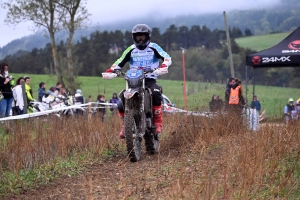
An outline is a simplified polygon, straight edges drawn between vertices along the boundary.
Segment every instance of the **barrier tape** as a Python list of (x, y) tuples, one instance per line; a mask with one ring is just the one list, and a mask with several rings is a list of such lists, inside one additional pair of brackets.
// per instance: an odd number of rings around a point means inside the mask
[[(92, 109), (103, 108), (107, 108), (107, 106), (112, 106), (112, 105), (116, 106), (116, 104), (110, 103), (104, 103), (91, 102), (83, 104), (69, 106), (53, 109), (44, 111), (36, 112), (28, 114), (25, 114), (0, 118), (0, 122), (3, 121), (13, 120), (20, 119), (24, 119), (34, 117), (38, 117), (43, 115), (47, 115), (61, 111), (69, 109), (73, 109), (85, 107), (89, 106), (93, 104), (100, 105), (105, 105), (103, 106), (97, 107), (99, 106), (93, 106)], [(188, 115), (201, 116), (208, 117), (212, 117), (216, 114), (208, 112), (199, 113), (201, 112), (187, 111), (175, 107), (171, 107), (166, 104), (163, 104), (164, 110), (163, 109), (164, 112), (173, 113), (187, 113)]]

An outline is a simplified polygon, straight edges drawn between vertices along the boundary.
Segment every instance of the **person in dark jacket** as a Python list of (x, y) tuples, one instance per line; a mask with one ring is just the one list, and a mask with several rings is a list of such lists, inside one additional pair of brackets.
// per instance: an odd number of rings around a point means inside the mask
[(119, 99), (117, 95), (117, 93), (113, 93), (112, 97), (109, 102), (110, 103), (114, 104), (110, 106), (110, 110), (112, 113), (113, 116), (114, 112), (117, 108), (117, 104), (119, 103)]
[(251, 110), (250, 121), (250, 126), (251, 130), (258, 131), (259, 129), (259, 124), (260, 114), (261, 106), (260, 102), (257, 97), (257, 95), (254, 95), (253, 97), (253, 101), (252, 101), (250, 106)]
[(102, 103), (106, 103), (105, 98), (105, 96), (100, 94), (97, 96), (97, 102), (96, 100), (97, 104), (97, 107), (101, 107), (97, 110), (99, 110), (101, 119), (102, 119), (102, 122), (104, 122), (106, 115), (106, 106), (101, 104)]
[(14, 83), (13, 79), (8, 76), (8, 64), (4, 62), (0, 63), (0, 90), (3, 96), (3, 98), (0, 102), (0, 117), (2, 117), (9, 116), (12, 108), (13, 97), (12, 86), (16, 83)]
[(230, 92), (231, 88), (234, 84), (235, 82), (235, 78), (231, 78), (233, 77), (229, 78), (228, 82), (226, 86), (225, 93), (225, 109), (227, 109), (229, 102)]
[(209, 106), (210, 112), (217, 112), (218, 110), (218, 104), (217, 99), (215, 93), (212, 97), (211, 101), (209, 102)]
[(38, 96), (39, 103), (40, 102), (42, 102), (42, 97), (45, 95), (46, 91), (45, 92), (46, 84), (44, 82), (40, 82), (42, 83), (39, 83)]
[(217, 107), (218, 111), (221, 111), (219, 112), (223, 111), (224, 103), (221, 97), (219, 96), (217, 96), (216, 100), (217, 98)]
[(255, 109), (259, 112), (257, 113), (260, 113), (261, 107), (260, 101), (258, 100), (257, 95), (254, 95), (253, 97), (253, 101), (251, 102), (251, 106), (249, 106), (253, 109)]

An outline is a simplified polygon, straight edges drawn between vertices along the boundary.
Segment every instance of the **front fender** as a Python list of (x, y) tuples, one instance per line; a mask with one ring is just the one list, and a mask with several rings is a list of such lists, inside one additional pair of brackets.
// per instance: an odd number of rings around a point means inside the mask
[(126, 99), (130, 99), (131, 98), (137, 93), (139, 93), (139, 90), (141, 89), (137, 88), (130, 88), (126, 90), (125, 90), (124, 94), (124, 98)]

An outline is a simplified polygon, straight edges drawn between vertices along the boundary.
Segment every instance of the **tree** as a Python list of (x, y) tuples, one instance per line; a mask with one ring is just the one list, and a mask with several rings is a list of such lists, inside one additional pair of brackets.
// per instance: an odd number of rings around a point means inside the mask
[(187, 48), (188, 48), (188, 40), (189, 30), (187, 26), (183, 26), (179, 27), (177, 35), (177, 41), (178, 47), (180, 44), (180, 47)]
[(166, 44), (166, 49), (167, 51), (172, 50), (177, 50), (176, 45), (176, 41), (178, 28), (173, 24), (166, 30), (166, 31), (163, 35), (164, 40)]
[(11, 24), (16, 25), (22, 22), (26, 21), (30, 21), (34, 23), (36, 30), (42, 27), (47, 30), (51, 40), (53, 60), (56, 73), (58, 80), (63, 83), (62, 71), (59, 63), (56, 44), (55, 39), (55, 33), (62, 29), (62, 20), (66, 13), (62, 10), (57, 10), (59, 9), (54, 2), (54, 0), (12, 0), (1, 3), (2, 7), (8, 10), (5, 21), (7, 24)]
[(152, 27), (151, 40), (153, 42), (159, 44), (164, 47), (161, 33), (160, 32), (159, 28), (155, 27), (153, 29)]
[(89, 15), (84, 5), (86, 2), (86, 0), (13, 0), (9, 1), (6, 1), (0, 5), (8, 10), (6, 18), (6, 23), (15, 25), (24, 21), (29, 21), (33, 22), (35, 26), (35, 30), (42, 28), (46, 28), (51, 40), (53, 60), (56, 73), (58, 80), (64, 84), (63, 71), (59, 63), (59, 59), (57, 51), (56, 41), (55, 34), (62, 29), (66, 29), (68, 32), (68, 36), (66, 44), (67, 57), (68, 65), (68, 80), (70, 87), (70, 92), (75, 92), (74, 74), (74, 70), (72, 56), (72, 43), (73, 37), (75, 30), (83, 26), (83, 22), (87, 19)]
[(62, 14), (66, 13), (67, 14), (63, 16), (62, 20), (64, 29), (68, 30), (68, 37), (66, 43), (67, 58), (68, 66), (68, 77), (69, 89), (71, 93), (75, 93), (75, 85), (74, 70), (72, 54), (72, 42), (75, 30), (80, 28), (84, 25), (84, 21), (88, 19), (89, 15), (85, 6), (86, 0), (53, 0), (53, 2), (61, 9), (58, 9), (61, 15)]
[(244, 32), (245, 34), (245, 36), (252, 36), (253, 35), (250, 29), (246, 28)]

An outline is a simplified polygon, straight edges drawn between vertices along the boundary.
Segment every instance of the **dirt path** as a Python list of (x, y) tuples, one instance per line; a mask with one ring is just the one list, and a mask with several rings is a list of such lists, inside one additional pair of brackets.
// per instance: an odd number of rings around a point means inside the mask
[[(135, 198), (140, 198), (145, 195), (145, 199), (153, 199), (151, 193), (147, 192), (147, 185), (139, 186), (138, 182), (146, 177), (151, 184), (151, 178), (153, 173), (156, 173), (157, 169), (161, 168), (162, 163), (167, 164), (177, 158), (173, 151), (171, 156), (166, 154), (154, 155), (148, 156), (150, 155), (143, 154), (143, 158), (140, 162), (134, 163), (130, 163), (122, 151), (120, 153), (111, 158), (107, 159), (104, 163), (96, 165), (90, 166), (83, 174), (76, 177), (63, 177), (46, 186), (42, 186), (41, 188), (28, 191), (23, 193), (23, 194), (6, 197), (5, 199), (25, 199), (23, 200), (32, 199), (123, 199), (124, 197), (132, 195), (132, 189), (136, 190), (138, 186), (142, 191), (138, 192), (140, 196)], [(131, 181), (133, 183), (128, 185)]]
[[(202, 190), (211, 190), (212, 184), (208, 177), (218, 169), (222, 169), (222, 158), (223, 150), (217, 146), (208, 151), (197, 147), (197, 143), (189, 145), (187, 137), (178, 137), (185, 134), (188, 135), (192, 132), (186, 130), (191, 127), (178, 126), (174, 127), (173, 123), (166, 122), (166, 124), (172, 124), (164, 127), (168, 135), (162, 142), (159, 155), (148, 155), (143, 151), (142, 158), (139, 162), (132, 163), (127, 159), (125, 151), (117, 154), (101, 163), (89, 167), (80, 175), (72, 177), (62, 177), (54, 181), (50, 184), (33, 190), (25, 191), (19, 195), (12, 195), (3, 199), (22, 199), (26, 200), (53, 199), (129, 199), (141, 199), (145, 200), (162, 199), (182, 199), (179, 195), (184, 195), (186, 199), (199, 199), (199, 194), (204, 195), (201, 199), (207, 199), (206, 194), (211, 194)], [(178, 150), (182, 144), (187, 148)], [(189, 149), (195, 145), (194, 150)], [(217, 188), (219, 183), (215, 183)]]
[[(173, 178), (171, 174), (172, 173), (176, 174), (176, 169), (173, 167), (185, 161), (185, 156), (181, 156), (177, 150), (164, 150), (160, 155), (149, 155), (143, 154), (143, 159), (136, 163), (130, 163), (122, 151), (113, 157), (108, 159), (101, 164), (91, 166), (81, 175), (74, 177), (63, 177), (54, 181), (49, 185), (36, 189), (24, 192), (23, 194), (6, 197), (5, 199), (25, 199), (23, 200), (40, 199), (146, 199), (165, 199), (165, 192), (167, 187), (169, 191)], [(220, 155), (209, 155), (209, 158), (205, 156), (206, 161), (197, 159), (199, 161), (193, 163), (192, 168), (197, 168), (197, 166), (204, 165), (211, 158)]]

